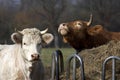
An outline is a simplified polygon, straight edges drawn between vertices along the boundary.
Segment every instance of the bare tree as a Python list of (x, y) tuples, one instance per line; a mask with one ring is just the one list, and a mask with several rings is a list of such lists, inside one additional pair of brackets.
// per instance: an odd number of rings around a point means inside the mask
[[(1, 1), (0, 6), (0, 38), (1, 38), (0, 42), (3, 43), (10, 42), (10, 37), (9, 37), (11, 33), (12, 29), (11, 30), (12, 22), (15, 11), (14, 9), (11, 10), (10, 8), (14, 7), (9, 5), (11, 5), (11, 2), (6, 0), (3, 1)], [(10, 16), (10, 14), (11, 14), (11, 15)]]
[(16, 14), (14, 22), (15, 20), (16, 24), (14, 26), (16, 27), (17, 25), (19, 29), (21, 25), (23, 27), (33, 26), (37, 25), (38, 26), (40, 25), (42, 27), (48, 27), (51, 32), (52, 30), (52, 34), (53, 33), (55, 37), (54, 41), (54, 45), (55, 47), (59, 47), (59, 40), (57, 29), (59, 25), (59, 19), (61, 15), (64, 11), (66, 7), (65, 4), (66, 3), (65, 0), (21, 0), (21, 4), (20, 11), (19, 10), (18, 14)]
[[(34, 12), (39, 15), (42, 15), (40, 16), (41, 20), (41, 23), (44, 22), (42, 23), (46, 22), (46, 23), (50, 29), (53, 33), (55, 37), (54, 43), (55, 47), (59, 47), (58, 34), (57, 29), (59, 25), (59, 23), (58, 22), (60, 17), (62, 13), (65, 9), (66, 5), (65, 7), (65, 0), (50, 0), (52, 1), (48, 0), (42, 0), (40, 1), (36, 0), (37, 3), (34, 3), (33, 7), (31, 8), (34, 9)], [(38, 4), (38, 2), (40, 6), (36, 7), (38, 8), (34, 7), (35, 4)]]
[(81, 0), (77, 0), (78, 2), (77, 3), (79, 4), (77, 4), (79, 8), (83, 8), (82, 11), (83, 9), (86, 10), (86, 14), (87, 12), (91, 12), (93, 14), (94, 20), (94, 24), (100, 24), (109, 29), (114, 29), (115, 30), (116, 29), (117, 31), (118, 27), (119, 25), (120, 27), (120, 20), (119, 22), (118, 17), (120, 17), (120, 10), (119, 12), (120, 8), (120, 0), (82, 0), (82, 3)]

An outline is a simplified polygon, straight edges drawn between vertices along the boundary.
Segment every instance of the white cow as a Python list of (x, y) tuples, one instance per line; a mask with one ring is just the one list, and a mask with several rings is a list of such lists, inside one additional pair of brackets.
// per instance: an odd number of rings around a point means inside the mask
[(49, 44), (53, 39), (53, 35), (49, 33), (45, 33), (47, 32), (47, 29), (43, 31), (41, 31), (35, 28), (29, 28), (25, 29), (23, 31), (19, 31), (12, 34), (11, 37), (12, 41), (16, 44), (10, 45), (0, 45), (0, 80), (31, 80), (29, 76), (30, 74), (29, 67), (33, 66), (32, 65), (32, 61), (35, 60), (39, 59), (39, 54), (41, 50), (42, 45), (47, 44)]

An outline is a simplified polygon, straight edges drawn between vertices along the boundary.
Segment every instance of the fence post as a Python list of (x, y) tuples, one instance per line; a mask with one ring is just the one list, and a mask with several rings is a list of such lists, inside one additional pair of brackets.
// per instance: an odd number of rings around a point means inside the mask
[(59, 80), (59, 73), (64, 71), (64, 64), (62, 52), (59, 50), (57, 50), (53, 52), (52, 57), (52, 67), (51, 71), (52, 69), (51, 73), (52, 72), (51, 76), (51, 80), (54, 80), (56, 77), (56, 80)]
[(71, 80), (76, 80), (76, 60), (78, 59), (79, 60), (80, 68), (81, 76), (81, 80), (85, 80), (84, 67), (83, 61), (81, 57), (76, 54), (74, 54), (70, 56), (67, 61), (67, 64), (66, 69), (67, 67), (66, 72), (66, 80), (69, 80), (70, 76), (70, 64), (72, 59), (74, 59), (73, 66), (73, 74), (72, 78), (74, 78)]
[(116, 65), (115, 61), (118, 60), (120, 61), (120, 57), (115, 56), (111, 56), (107, 58), (106, 58), (104, 62), (103, 61), (102, 70), (102, 80), (105, 80), (105, 75), (106, 77), (105, 71), (106, 73), (106, 68), (105, 67), (108, 61), (112, 60), (112, 80), (116, 80), (115, 77), (116, 68), (115, 70), (116, 66)]

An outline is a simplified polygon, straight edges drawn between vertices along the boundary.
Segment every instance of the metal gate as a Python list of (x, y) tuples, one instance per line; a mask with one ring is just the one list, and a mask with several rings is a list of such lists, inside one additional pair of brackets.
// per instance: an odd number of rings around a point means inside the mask
[(105, 75), (106, 77), (105, 71), (106, 73), (106, 68), (105, 67), (107, 63), (111, 60), (112, 60), (112, 80), (116, 80), (115, 75), (116, 71), (115, 67), (116, 69), (116, 60), (119, 60), (120, 62), (120, 58), (116, 56), (111, 56), (107, 58), (106, 58), (104, 62), (103, 61), (102, 72), (102, 80), (105, 80)]
[[(85, 80), (85, 76), (84, 76), (84, 64), (83, 64), (83, 61), (81, 57), (77, 55), (77, 53), (72, 55), (68, 58), (68, 60), (67, 59), (66, 80), (69, 80), (69, 77), (70, 77), (70, 65), (72, 60), (73, 60), (73, 75), (72, 75), (72, 80), (76, 80), (76, 65), (77, 65), (76, 63), (78, 62), (80, 67), (81, 80)], [(78, 61), (77, 60), (78, 60)], [(77, 62), (76, 61), (77, 61)]]
[(52, 67), (51, 71), (52, 69), (51, 73), (52, 72), (51, 76), (51, 80), (55, 80), (53, 79), (58, 80), (60, 79), (60, 78), (59, 74), (63, 72), (64, 70), (64, 64), (62, 52), (59, 50), (57, 50), (53, 52), (52, 57)]

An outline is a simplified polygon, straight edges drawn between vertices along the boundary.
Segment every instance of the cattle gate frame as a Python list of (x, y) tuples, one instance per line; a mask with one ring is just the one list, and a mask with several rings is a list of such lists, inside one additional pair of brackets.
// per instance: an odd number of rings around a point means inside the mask
[[(76, 80), (76, 64), (77, 66), (76, 62), (78, 62), (79, 62), (80, 66), (81, 80), (85, 80), (84, 67), (83, 61), (81, 57), (77, 55), (77, 53), (73, 54), (69, 57), (68, 57), (66, 69), (66, 80), (69, 80), (70, 74), (70, 64), (73, 58), (73, 71), (72, 80)], [(79, 61), (77, 61), (77, 60), (78, 60)]]
[[(61, 51), (59, 50), (57, 50), (53, 52), (52, 57), (52, 61), (51, 76), (51, 80), (60, 80), (60, 75), (59, 77), (60, 73), (62, 73), (64, 70), (64, 64), (63, 55)], [(85, 80), (84, 65), (84, 61), (83, 61), (81, 56), (80, 56), (77, 52), (73, 54), (68, 57), (67, 61), (66, 65), (67, 63), (66, 68), (66, 80), (69, 80), (70, 74), (70, 66), (72, 59), (73, 61), (73, 65), (72, 63), (73, 68), (72, 72), (73, 72), (72, 76), (72, 80), (76, 80), (76, 62), (79, 62), (80, 67), (81, 79), (81, 80)], [(106, 73), (106, 68), (105, 67), (107, 63), (111, 60), (112, 60), (112, 79), (110, 80), (116, 80), (115, 77), (116, 68), (115, 70), (116, 66), (116, 60), (119, 60), (120, 62), (120, 57), (116, 56), (110, 56), (108, 57), (104, 60), (104, 61), (102, 65), (102, 69), (101, 80), (105, 80), (105, 75), (106, 77), (105, 71)]]
[(105, 75), (106, 77), (105, 71), (106, 73), (106, 68), (105, 67), (107, 63), (111, 60), (112, 60), (112, 80), (116, 80), (115, 74), (116, 72), (116, 60), (119, 60), (120, 62), (120, 57), (116, 56), (111, 56), (107, 58), (106, 58), (103, 63), (102, 68), (102, 80), (105, 80)]
[(58, 75), (64, 71), (64, 64), (62, 52), (59, 50), (57, 50), (53, 52), (52, 57), (52, 62), (51, 75), (51, 80), (54, 80), (56, 77), (56, 80), (59, 80), (60, 76)]

